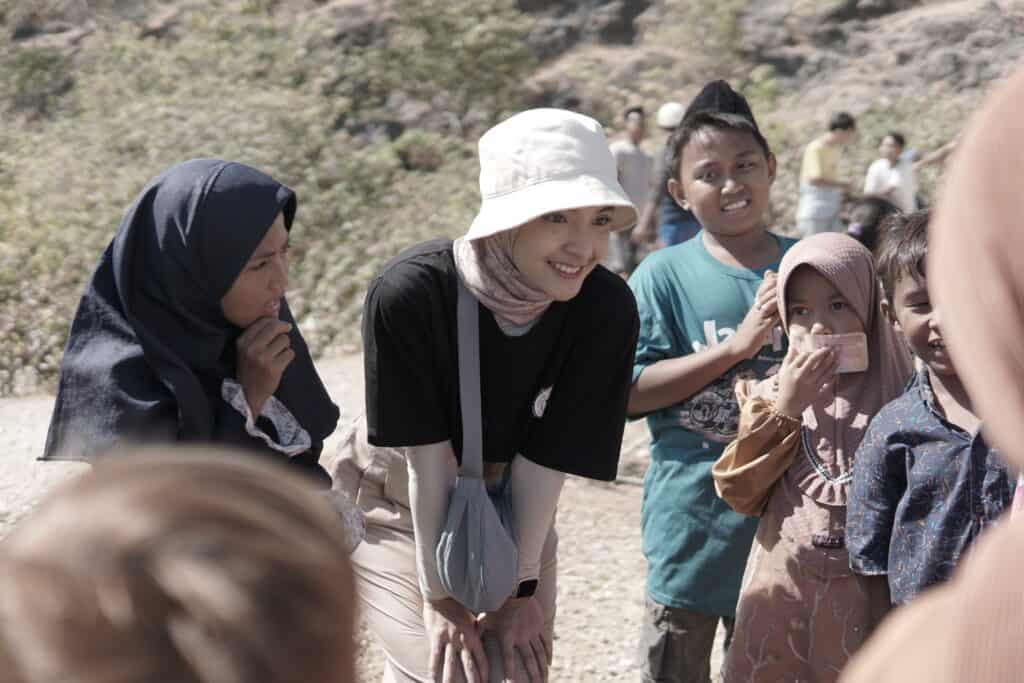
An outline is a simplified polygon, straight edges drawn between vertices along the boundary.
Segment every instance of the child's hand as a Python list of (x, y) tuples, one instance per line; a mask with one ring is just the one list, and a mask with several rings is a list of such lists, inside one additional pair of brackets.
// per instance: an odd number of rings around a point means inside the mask
[(743, 359), (751, 358), (764, 346), (770, 335), (773, 327), (779, 323), (776, 293), (777, 275), (771, 271), (767, 271), (762, 284), (756, 293), (754, 303), (734, 335), (729, 340), (734, 347), (735, 353)]
[(778, 394), (775, 404), (775, 410), (785, 416), (799, 419), (808, 406), (827, 393), (833, 385), (838, 362), (838, 354), (828, 347), (809, 352), (799, 351), (797, 343), (791, 338), (789, 349), (777, 376), (778, 384)]

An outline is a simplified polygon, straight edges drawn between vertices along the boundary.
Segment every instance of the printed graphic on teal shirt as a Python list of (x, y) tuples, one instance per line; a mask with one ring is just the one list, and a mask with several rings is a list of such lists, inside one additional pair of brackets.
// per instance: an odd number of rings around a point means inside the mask
[[(647, 415), (651, 436), (651, 462), (646, 476), (642, 513), (642, 546), (648, 562), (648, 593), (656, 603), (730, 617), (734, 612), (742, 573), (758, 521), (735, 513), (715, 494), (709, 468), (736, 434), (739, 414), (733, 388), (738, 380), (765, 378), (778, 371), (786, 346), (781, 329), (777, 329), (757, 356), (738, 365), (687, 400)], [(654, 253), (642, 262), (630, 281), (639, 306), (641, 327), (634, 370), (634, 382), (647, 366), (662, 360), (699, 352), (730, 339), (749, 310), (766, 269), (777, 270), (777, 263), (757, 271), (731, 268), (711, 257), (699, 236), (683, 244)], [(783, 254), (795, 241), (778, 237)]]
[[(739, 411), (734, 392), (737, 381), (773, 376), (779, 369), (778, 355), (784, 347), (781, 329), (777, 328), (772, 332), (772, 339), (764, 345), (775, 353), (759, 355), (755, 362), (759, 365), (766, 363), (770, 366), (761, 373), (755, 366), (743, 364), (732, 369), (692, 397), (666, 411), (677, 411), (679, 425), (688, 431), (702, 435), (706, 440), (727, 445), (737, 435)], [(692, 344), (695, 352), (699, 352), (715, 344), (724, 343), (735, 333), (735, 329), (718, 330), (715, 320), (702, 322), (707, 345), (695, 340)]]

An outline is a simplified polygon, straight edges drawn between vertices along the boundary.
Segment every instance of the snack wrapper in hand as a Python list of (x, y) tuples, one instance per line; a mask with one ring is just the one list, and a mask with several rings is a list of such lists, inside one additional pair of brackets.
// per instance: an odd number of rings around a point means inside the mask
[(800, 340), (800, 350), (808, 352), (827, 347), (831, 347), (838, 355), (837, 374), (865, 372), (869, 366), (868, 347), (866, 334), (862, 332), (834, 335), (804, 335)]

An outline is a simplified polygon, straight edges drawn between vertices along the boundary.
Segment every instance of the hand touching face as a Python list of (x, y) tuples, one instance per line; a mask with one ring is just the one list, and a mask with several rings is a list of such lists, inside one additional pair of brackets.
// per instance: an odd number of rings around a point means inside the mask
[(864, 332), (864, 325), (849, 303), (827, 278), (810, 266), (801, 266), (794, 271), (787, 282), (785, 297), (787, 325), (787, 332), (791, 340), (806, 334), (835, 335), (857, 332)]

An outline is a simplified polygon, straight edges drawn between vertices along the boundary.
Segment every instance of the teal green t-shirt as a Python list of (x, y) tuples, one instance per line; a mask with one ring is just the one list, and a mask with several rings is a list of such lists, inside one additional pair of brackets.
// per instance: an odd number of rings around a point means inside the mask
[[(737, 379), (763, 378), (776, 372), (785, 353), (785, 338), (779, 329), (756, 357), (743, 362), (687, 400), (647, 415), (651, 436), (651, 462), (645, 478), (642, 505), (642, 548), (648, 563), (647, 592), (659, 604), (723, 616), (734, 616), (743, 571), (758, 521), (734, 512), (716, 495), (710, 471), (712, 465), (736, 434), (739, 412), (733, 389)], [(633, 373), (634, 383), (648, 364), (705, 350), (732, 336), (751, 307), (766, 269), (779, 270), (777, 262), (761, 270), (738, 269), (719, 262), (707, 251), (701, 233), (686, 242), (656, 252), (645, 258), (629, 280), (639, 308), (640, 330)], [(778, 236), (782, 254), (796, 241)]]

